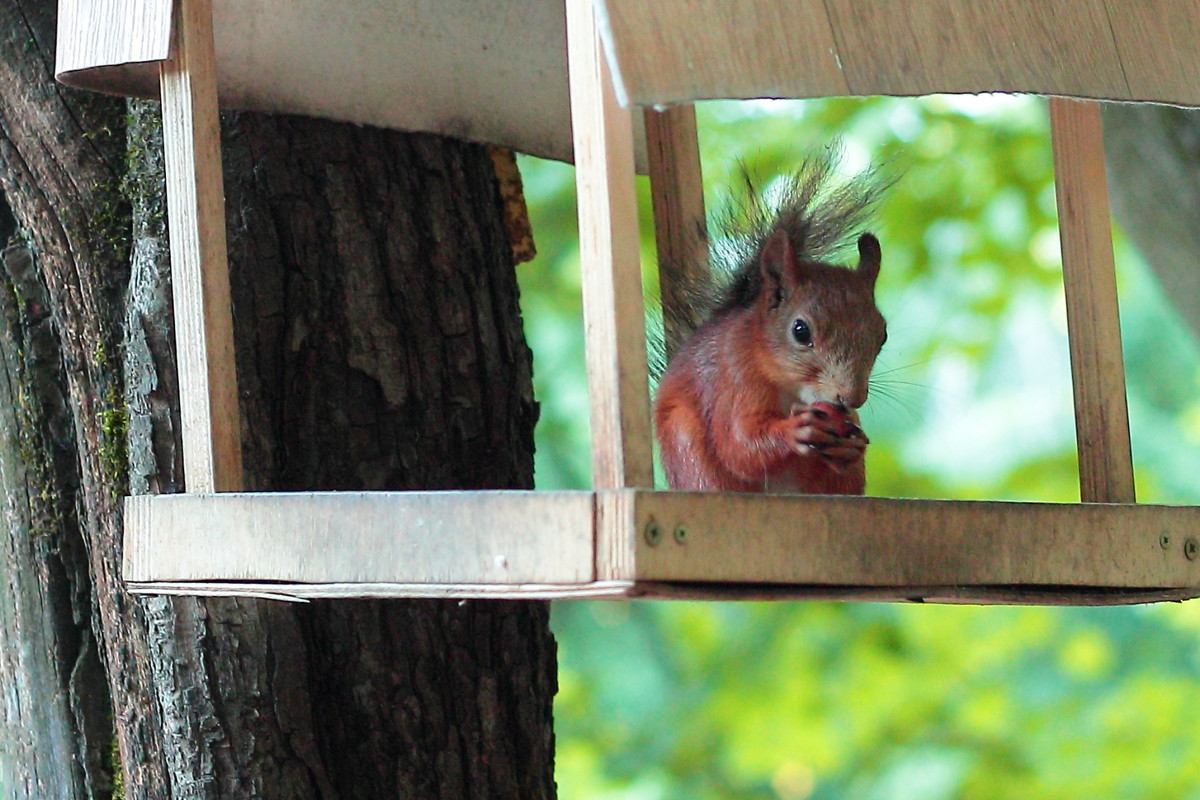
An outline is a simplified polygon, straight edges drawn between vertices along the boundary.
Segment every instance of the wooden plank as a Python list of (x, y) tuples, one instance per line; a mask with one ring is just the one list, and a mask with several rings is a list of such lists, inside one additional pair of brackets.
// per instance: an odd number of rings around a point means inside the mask
[(916, 95), (944, 92), (1004, 91), (1200, 105), (1200, 50), (1195, 44), (1200, 12), (1193, 0), (1154, 0), (1142, 4), (1107, 0), (908, 0), (689, 0), (685, 3), (603, 0), (606, 48), (615, 63), (623, 101), (648, 106), (715, 98)]
[(58, 7), (55, 73), (59, 76), (69, 72), (96, 67), (165, 60), (169, 54), (171, 29), (172, 1), (166, 0), (59, 0)]
[(1107, 0), (1106, 4), (1131, 97), (1152, 99), (1193, 98), (1200, 83), (1200, 60), (1196, 43), (1200, 40), (1200, 5), (1193, 0), (1139, 0), (1135, 4), (1122, 0)]
[(597, 0), (607, 53), (619, 67), (617, 78), (622, 102), (648, 106), (715, 98), (836, 96), (850, 94), (839, 61), (824, 0), (789, 0), (771, 3), (760, 0), (689, 0), (685, 3), (636, 0)]
[(636, 571), (635, 552), (631, 537), (645, 533), (630, 530), (631, 521), (635, 519), (635, 509), (636, 493), (628, 491), (602, 491), (595, 493), (595, 561), (596, 579), (603, 581), (631, 581)]
[(208, 581), (277, 582), (329, 584), (578, 584), (594, 581), (593, 494), (586, 492), (273, 493), (139, 496), (126, 499), (123, 577), (131, 583)]
[(1074, 399), (1082, 501), (1134, 503), (1135, 496), (1115, 272), (1100, 113), (1096, 103), (1051, 98), (1050, 111)]
[(211, 0), (176, 0), (174, 59), (162, 62), (160, 74), (178, 364), (185, 480), (190, 492), (237, 491), (242, 485), (240, 427), (226, 243), (225, 218), (211, 5)]
[[(687, 287), (701, 285), (709, 269), (704, 197), (695, 110), (692, 105), (670, 107), (661, 111), (646, 108), (644, 115), (648, 164), (654, 215), (661, 297), (664, 309), (687, 309), (690, 305)], [(664, 314), (664, 332), (667, 357), (673, 353), (696, 324), (681, 324), (682, 314)]]
[(803, 599), (1095, 605), (1184, 599), (1200, 595), (1200, 508), (1115, 504), (1040, 504), (617, 490), (597, 492), (449, 492), (171, 495), (128, 498), (123, 573), (131, 591), (155, 594), (225, 595), (294, 598), (323, 597), (569, 598), (622, 596), (677, 599)]
[(624, 594), (631, 599), (702, 601), (742, 601), (759, 602), (782, 601), (888, 602), (989, 605), (1082, 606), (1086, 607), (1175, 602), (1200, 597), (1200, 586), (1164, 590), (1142, 589), (1127, 590), (1068, 587), (984, 586), (842, 587), (797, 585), (700, 583), (639, 581), (629, 585)]
[(1200, 596), (1200, 589), (1170, 590), (1088, 590), (1069, 587), (1047, 588), (1006, 587), (854, 587), (666, 582), (598, 581), (576, 585), (524, 584), (511, 586), (482, 584), (427, 584), (367, 583), (321, 584), (230, 582), (182, 582), (126, 583), (127, 590), (134, 594), (188, 596), (242, 597), (302, 603), (315, 599), (345, 599), (376, 598), (564, 600), (630, 599), (727, 602), (816, 601), (898, 602), (968, 604), (1107, 606), (1179, 601)]
[(126, 588), (133, 594), (193, 596), (230, 596), (300, 602), (318, 599), (378, 598), (551, 600), (620, 598), (630, 595), (634, 588), (630, 582), (600, 581), (577, 584), (519, 584), (513, 585), (477, 584), (334, 583), (314, 584), (287, 583), (211, 582), (183, 582), (127, 583)]
[(913, 95), (937, 92), (1024, 91), (1097, 97), (1123, 97), (1128, 95), (1103, 0), (990, 0), (986, 3), (957, 0), (829, 0), (829, 8), (839, 52), (852, 93), (860, 95), (880, 94)]
[[(817, 496), (803, 497), (671, 492), (637, 492), (633, 512), (625, 524), (625, 543), (636, 555), (633, 575), (610, 576), (645, 581), (778, 584), (853, 587), (919, 587), (958, 587), (969, 593), (976, 587), (1074, 588), (1155, 590), (1200, 587), (1200, 561), (1187, 558), (1188, 542), (1195, 548), (1200, 524), (1200, 508), (1109, 504), (1037, 504)], [(640, 532), (653, 520), (663, 533), (653, 545)]]
[(583, 286), (585, 334), (590, 401), (594, 484), (597, 488), (652, 487), (653, 476), (644, 315), (642, 292), (631, 113), (618, 107), (596, 30), (591, 0), (567, 0), (568, 47)]

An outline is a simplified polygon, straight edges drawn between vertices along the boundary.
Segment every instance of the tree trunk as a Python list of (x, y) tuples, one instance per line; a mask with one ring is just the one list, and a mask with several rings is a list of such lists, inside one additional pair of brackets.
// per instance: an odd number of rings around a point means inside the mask
[(1160, 280), (1167, 295), (1197, 338), (1200, 334), (1200, 228), (1195, 222), (1200, 218), (1200, 111), (1155, 105), (1104, 104), (1105, 145), (1114, 213)]
[(86, 558), (74, 509), (77, 484), (75, 454), (57, 341), (47, 312), (48, 302), (30, 250), (17, 243), (0, 254), (0, 320), (0, 487), (3, 493), (5, 533), (0, 541), (0, 573), (0, 682), (5, 698), (0, 718), (0, 796), (8, 798), (86, 798), (110, 796), (112, 733), (107, 689), (90, 623), (92, 614)]
[[(555, 670), (546, 603), (321, 601), (305, 605), (253, 600), (133, 599), (119, 585), (120, 494), (180, 490), (179, 426), (157, 106), (81, 95), (50, 83), (52, 3), (10, 2), (0, 12), (0, 183), (32, 245), (36, 275), (44, 282), (74, 444), (67, 477), (53, 477), (64, 498), (78, 498), (79, 524), (65, 533), (93, 579), (63, 567), (59, 587), (43, 578), (34, 597), (55, 598), (64, 619), (78, 596), (98, 631), (125, 776), (124, 795), (133, 798), (546, 798), (553, 797), (551, 710)], [(483, 148), (428, 136), (410, 136), (317, 121), (241, 114), (224, 123), (227, 206), (247, 484), (253, 490), (529, 487), (532, 483), (532, 403), (529, 354), (521, 335), (515, 278), (490, 159)], [(58, 716), (59, 739), (89, 757), (85, 770), (41, 744), (30, 747), (72, 785), (54, 796), (107, 796), (103, 766), (111, 729), (103, 690), (89, 689), (90, 704), (46, 695), (88, 665), (85, 615), (68, 652), (81, 667), (64, 667), (62, 647), (44, 643), (48, 627), (0, 618), (5, 634), (48, 655), (36, 681), (2, 661), (5, 694)], [(26, 778), (29, 765), (0, 763), (0, 791)], [(30, 549), (30, 538), (10, 527), (11, 547)], [(19, 343), (29, 323), (21, 317), (13, 329)], [(23, 724), (5, 707), (6, 726)], [(31, 787), (23, 796), (49, 796)]]

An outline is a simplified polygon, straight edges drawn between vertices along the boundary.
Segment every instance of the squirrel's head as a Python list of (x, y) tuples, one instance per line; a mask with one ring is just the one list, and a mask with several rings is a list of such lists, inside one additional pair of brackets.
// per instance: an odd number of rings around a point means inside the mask
[(869, 374), (886, 339), (886, 324), (874, 301), (874, 289), (880, 266), (881, 252), (878, 240), (868, 233), (858, 239), (859, 265), (854, 269), (798, 259), (789, 234), (780, 228), (765, 244), (760, 254), (761, 284), (757, 307), (763, 324), (759, 328), (765, 340), (759, 351), (767, 356), (761, 366), (785, 395), (785, 402), (799, 401), (807, 404), (824, 401), (855, 408), (861, 407), (867, 399)]

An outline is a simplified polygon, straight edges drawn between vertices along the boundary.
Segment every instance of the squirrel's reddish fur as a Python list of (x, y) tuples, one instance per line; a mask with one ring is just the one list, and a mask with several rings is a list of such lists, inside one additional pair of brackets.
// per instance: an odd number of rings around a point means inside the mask
[(657, 435), (668, 482), (677, 489), (729, 491), (779, 491), (834, 494), (862, 494), (865, 487), (864, 453), (867, 442), (854, 411), (866, 401), (869, 374), (886, 337), (885, 322), (874, 302), (874, 287), (880, 264), (880, 247), (875, 237), (867, 233), (858, 238), (859, 266), (854, 270), (806, 258), (805, 239), (812, 219), (799, 213), (787, 225), (777, 219), (739, 278), (751, 287), (731, 288), (731, 295), (680, 347), (660, 380), (655, 409)]

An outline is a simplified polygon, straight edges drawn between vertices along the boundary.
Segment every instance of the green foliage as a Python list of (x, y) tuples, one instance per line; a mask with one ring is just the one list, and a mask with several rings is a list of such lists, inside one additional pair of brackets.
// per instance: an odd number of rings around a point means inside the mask
[[(1200, 605), (1103, 609), (969, 608), (832, 604), (572, 603), (556, 604), (555, 623), (561, 646), (558, 778), (563, 799), (806, 798), (1200, 798), (1200, 682)], [(806, 150), (843, 136), (850, 170), (876, 160), (901, 177), (884, 202), (876, 229), (885, 252), (878, 297), (890, 328), (863, 423), (873, 439), (868, 462), (869, 492), (876, 495), (1074, 501), (1079, 495), (1048, 127), (1043, 101), (998, 96), (703, 104), (699, 111), (708, 203), (714, 208), (743, 160), (759, 177), (785, 173)], [(586, 487), (590, 476), (572, 169), (527, 158), (522, 164), (541, 259), (522, 269), (523, 302), (543, 417), (538, 433), (538, 484), (543, 488)], [(1137, 254), (1118, 231), (1116, 242), (1138, 498), (1154, 502), (1200, 503), (1200, 417), (1198, 349)], [(647, 202), (642, 205), (647, 284), (653, 284), (653, 248)]]

